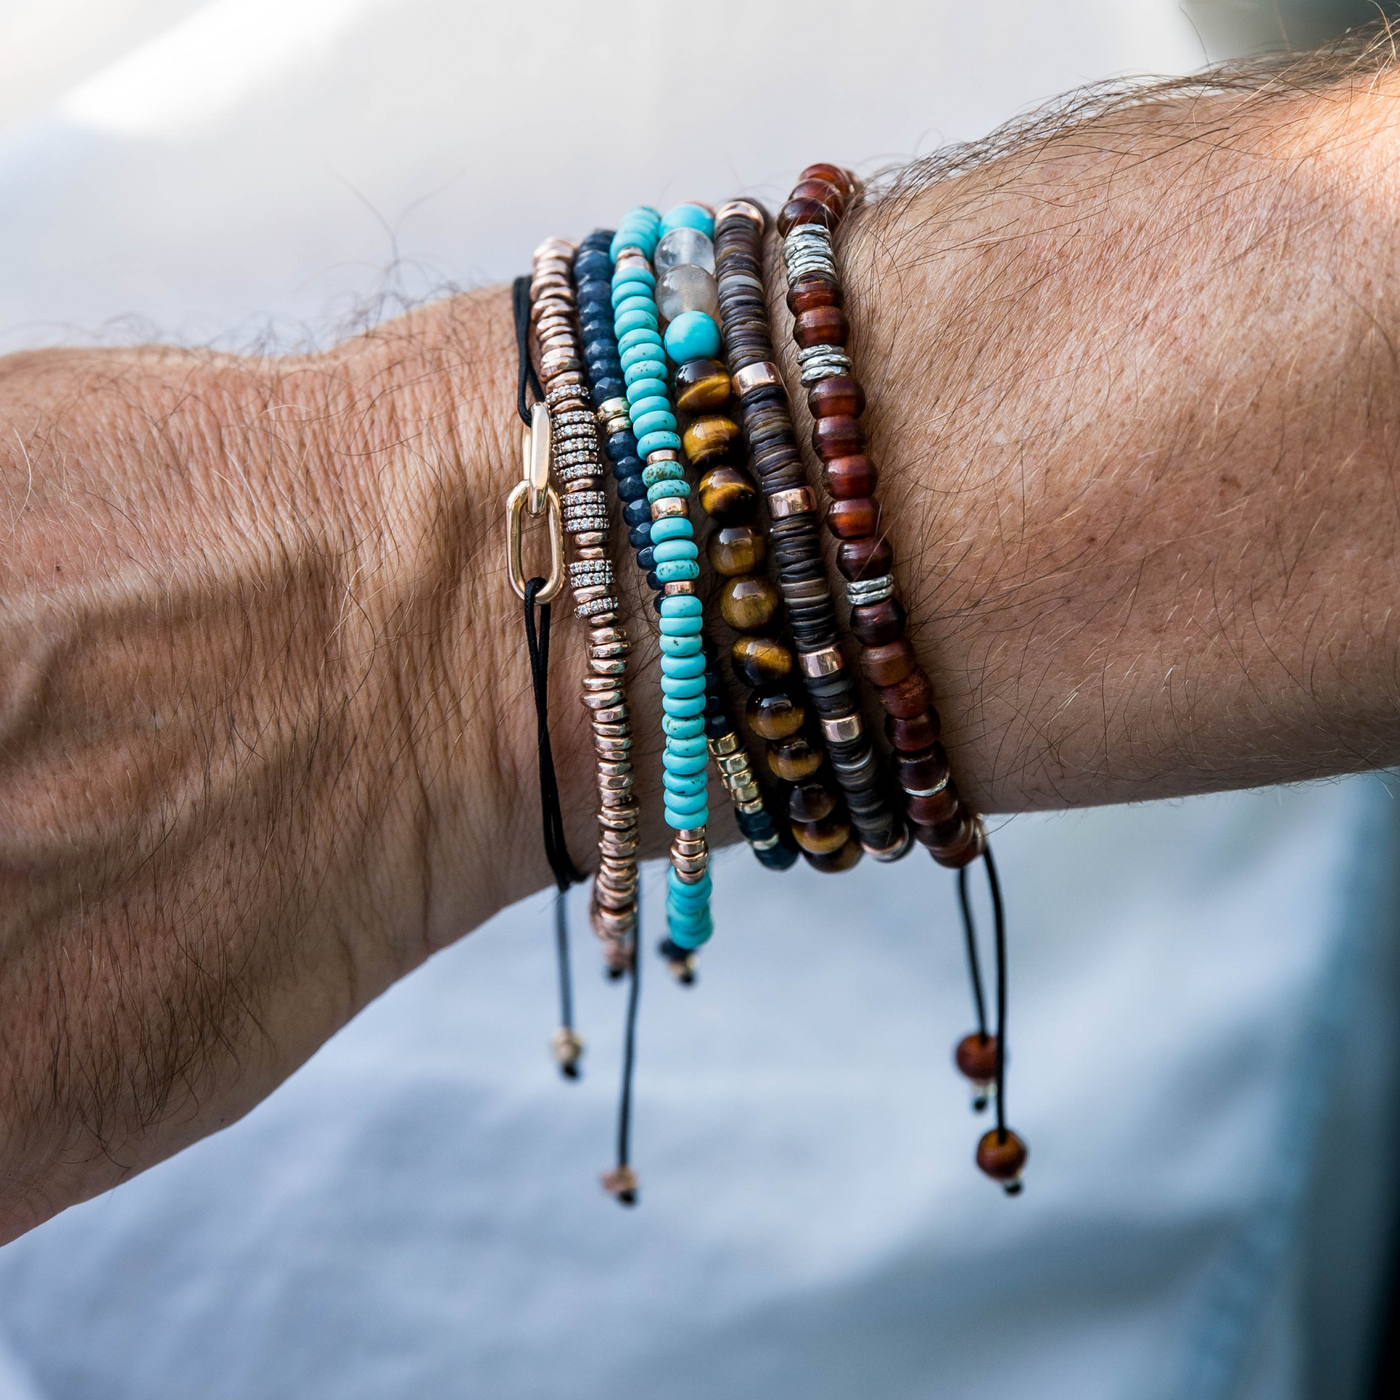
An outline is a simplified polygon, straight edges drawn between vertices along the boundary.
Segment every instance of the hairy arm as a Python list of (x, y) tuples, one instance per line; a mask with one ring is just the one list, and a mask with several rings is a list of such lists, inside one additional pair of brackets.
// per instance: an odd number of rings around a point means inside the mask
[[(0, 1187), (0, 1237), (9, 1237), (234, 1120), (395, 978), (511, 900), (546, 884), (519, 608), (503, 577), (502, 501), (519, 468), (508, 297), (496, 290), (431, 306), (321, 357), (259, 361), (162, 350), (45, 353), (0, 361)], [(1303, 79), (1111, 102), (892, 179), (850, 224), (844, 251), (888, 527), (962, 790), (993, 812), (1134, 799), (1358, 770), (1400, 760), (1395, 624), (1400, 287), (1392, 211), (1400, 205), (1400, 88), (1374, 58), (1331, 60)], [(561, 611), (554, 672), (556, 750), (575, 858), (592, 846), (590, 747), (574, 695), (583, 639)], [(642, 735), (658, 733), (655, 651), (634, 591), (634, 701)], [(641, 796), (656, 811), (657, 751), (641, 746)]]

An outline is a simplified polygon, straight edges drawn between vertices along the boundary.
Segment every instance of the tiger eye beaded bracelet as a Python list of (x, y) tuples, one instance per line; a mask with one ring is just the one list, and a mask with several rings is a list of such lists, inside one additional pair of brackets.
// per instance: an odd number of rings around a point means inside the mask
[(624, 691), (629, 646), (626, 630), (619, 617), (612, 563), (608, 555), (608, 519), (595, 417), (590, 408), (575, 317), (575, 293), (572, 275), (573, 247), (562, 240), (548, 239), (536, 249), (533, 262), (530, 319), (551, 426), (552, 466), (561, 500), (564, 532), (572, 542), (567, 568), (577, 615), (588, 622), (588, 672), (582, 681), (582, 703), (588, 709), (598, 763), (600, 861), (591, 902), (591, 923), (604, 945), (607, 965), (615, 974), (625, 970), (634, 956), (638, 887), (638, 807), (633, 795), (630, 718)]

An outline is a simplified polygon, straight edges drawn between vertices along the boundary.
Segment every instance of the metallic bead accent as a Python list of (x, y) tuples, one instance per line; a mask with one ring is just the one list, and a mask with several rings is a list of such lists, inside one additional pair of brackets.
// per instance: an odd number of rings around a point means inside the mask
[(742, 746), (740, 738), (737, 732), (731, 730), (729, 733), (708, 739), (707, 744), (710, 754), (716, 758), (734, 753), (740, 750)]
[(820, 718), (820, 726), (824, 737), (828, 743), (848, 743), (860, 739), (865, 732), (862, 718), (857, 712), (849, 715)]
[(799, 668), (805, 677), (816, 679), (831, 675), (845, 668), (846, 664), (844, 656), (835, 644), (812, 651), (798, 651)]
[(611, 612), (616, 605), (614, 596), (610, 592), (607, 596), (594, 599), (588, 602), (578, 604), (575, 609), (575, 615), (581, 618), (585, 618), (603, 613)]
[(928, 788), (920, 789), (900, 786), (907, 797), (928, 797), (933, 796), (944, 790), (949, 786), (950, 776), (945, 773), (944, 777), (936, 784)]
[(732, 379), (735, 394), (741, 398), (758, 389), (776, 386), (781, 386), (783, 382), (777, 365), (771, 362), (759, 362), (745, 367), (734, 372)]
[(749, 219), (755, 226), (761, 236), (766, 226), (766, 218), (761, 208), (750, 200), (739, 198), (727, 202), (718, 209), (715, 215), (715, 225), (716, 229), (729, 217), (737, 216)]
[(694, 580), (679, 580), (664, 584), (664, 596), (695, 596), (696, 592)]
[(627, 706), (625, 702), (601, 709), (596, 712), (596, 717), (599, 723), (616, 724), (629, 719), (629, 711)]
[(873, 846), (862, 840), (861, 843), (863, 851), (877, 861), (884, 863), (890, 863), (900, 860), (911, 849), (913, 842), (912, 830), (906, 825), (902, 825), (899, 837), (895, 842), (883, 848)]
[(651, 513), (653, 521), (669, 517), (688, 517), (688, 508), (685, 498), (673, 497), (663, 497), (651, 503)]
[(777, 520), (801, 513), (811, 513), (816, 511), (816, 503), (810, 488), (804, 486), (786, 489), (770, 493), (766, 498), (770, 516)]
[(736, 803), (737, 809), (741, 812), (748, 815), (756, 815), (766, 809), (761, 797)]
[(808, 386), (828, 377), (851, 374), (853, 366), (849, 356), (843, 348), (827, 345), (819, 345), (798, 350), (801, 384)]
[(851, 606), (869, 605), (883, 601), (894, 594), (894, 579), (892, 573), (876, 577), (848, 582), (846, 588), (847, 600)]

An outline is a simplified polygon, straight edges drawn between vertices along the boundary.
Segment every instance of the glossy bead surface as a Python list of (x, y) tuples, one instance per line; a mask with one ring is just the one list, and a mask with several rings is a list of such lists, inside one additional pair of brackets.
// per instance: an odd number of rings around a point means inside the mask
[(701, 311), (685, 311), (669, 323), (664, 334), (664, 342), (667, 353), (675, 363), (682, 364), (695, 359), (712, 359), (720, 350), (720, 332), (715, 319)]
[(824, 487), (829, 496), (839, 499), (849, 499), (874, 495), (879, 478), (878, 470), (864, 453), (855, 455), (837, 457), (825, 463), (822, 478)]
[(879, 520), (879, 509), (873, 497), (859, 497), (846, 500), (832, 500), (827, 507), (826, 520), (831, 533), (843, 540), (863, 540), (875, 535)]
[(696, 203), (686, 202), (673, 207), (664, 215), (659, 224), (660, 233), (664, 236), (675, 230), (686, 228), (697, 230), (709, 238), (713, 239), (714, 229), (714, 216), (707, 208)]
[(830, 817), (813, 822), (792, 821), (792, 830), (794, 838), (805, 852), (818, 855), (833, 855), (844, 847), (851, 834), (849, 822)]
[(837, 565), (842, 576), (848, 580), (879, 577), (891, 572), (894, 561), (893, 550), (886, 537), (873, 535), (866, 538), (845, 540), (839, 546), (837, 552)]
[(775, 776), (787, 782), (800, 783), (814, 775), (822, 765), (823, 755), (799, 735), (770, 746), (767, 753), (769, 767)]
[(912, 717), (930, 706), (932, 698), (928, 682), (922, 671), (917, 670), (895, 685), (876, 688), (879, 701), (888, 714), (900, 717)]
[(712, 567), (723, 576), (728, 577), (756, 572), (762, 564), (766, 550), (764, 536), (754, 528), (747, 526), (728, 526), (712, 532), (707, 543), (707, 554)]
[(831, 211), (818, 201), (806, 198), (788, 200), (778, 214), (777, 225), (779, 234), (784, 237), (795, 227), (803, 224), (816, 223), (829, 228), (835, 225), (836, 220)]
[(713, 318), (718, 315), (718, 298), (716, 281), (713, 275), (701, 268), (683, 264), (668, 271), (661, 279), (656, 288), (656, 307), (664, 321), (673, 321), (685, 312), (702, 312)]
[(784, 680), (791, 673), (793, 666), (793, 652), (774, 638), (744, 636), (737, 639), (730, 650), (734, 668), (750, 686), (761, 686)]
[(816, 179), (807, 179), (799, 182), (791, 192), (791, 198), (814, 198), (838, 216), (843, 213), (847, 202), (844, 190), (824, 180)]
[(724, 407), (731, 395), (731, 380), (724, 368), (712, 359), (698, 359), (682, 365), (676, 372), (674, 383), (677, 407), (683, 412), (694, 414), (716, 410)]
[(933, 829), (952, 819), (958, 813), (959, 801), (956, 792), (950, 785), (936, 793), (926, 796), (907, 796), (905, 800), (907, 814), (911, 822), (916, 823), (916, 833), (922, 844), (933, 846), (942, 844), (936, 836), (930, 842), (919, 828)]
[(652, 259), (656, 274), (660, 279), (673, 268), (684, 265), (697, 267), (713, 275), (716, 268), (714, 245), (711, 238), (700, 229), (688, 227), (677, 227), (664, 234), (657, 245)]
[(808, 407), (814, 418), (835, 416), (858, 417), (865, 409), (865, 394), (859, 382), (852, 377), (843, 375), (830, 377), (819, 381), (808, 391)]
[[(882, 645), (864, 648), (860, 658), (860, 664), (867, 679), (873, 684), (879, 686), (888, 686), (896, 684), (913, 672), (916, 662), (913, 649), (908, 640), (901, 636), (894, 641)], [(660, 549), (667, 546), (658, 546), (657, 558), (661, 558)]]
[(766, 740), (781, 740), (796, 734), (801, 728), (805, 719), (805, 708), (788, 693), (780, 690), (757, 690), (750, 694), (745, 709), (746, 722), (755, 733)]
[(1003, 1131), (994, 1128), (983, 1135), (978, 1144), (976, 1155), (977, 1166), (987, 1175), (1009, 1189), (1018, 1183), (1028, 1158), (1028, 1149), (1022, 1139), (1009, 1129)]
[(843, 310), (835, 306), (825, 306), (798, 313), (794, 321), (793, 336), (798, 346), (805, 349), (818, 345), (845, 345), (849, 330), (849, 323)]
[(820, 180), (830, 184), (844, 193), (849, 198), (855, 191), (857, 182), (853, 173), (846, 169), (827, 162), (817, 162), (803, 169), (799, 176), (799, 181)]
[(935, 743), (922, 752), (907, 755), (897, 752), (895, 759), (896, 776), (902, 788), (909, 792), (928, 791), (944, 783), (948, 777), (947, 756), (940, 744)]
[(765, 627), (776, 613), (780, 595), (766, 577), (754, 574), (730, 579), (722, 591), (720, 601), (721, 614), (728, 625), (738, 631), (751, 632)]
[(936, 710), (929, 708), (905, 719), (888, 715), (885, 721), (885, 732), (893, 747), (903, 752), (916, 753), (925, 750), (938, 742), (941, 734), (941, 725)]
[(954, 1058), (958, 1070), (970, 1080), (981, 1084), (995, 1079), (996, 1065), (997, 1037), (991, 1034), (984, 1035), (975, 1032), (962, 1038), (955, 1047)]
[(807, 275), (790, 284), (786, 299), (787, 306), (794, 316), (806, 311), (826, 306), (844, 306), (843, 293), (837, 284), (820, 275)]
[(907, 618), (906, 612), (897, 598), (891, 597), (875, 604), (858, 606), (851, 609), (849, 620), (851, 631), (864, 647), (877, 647), (891, 643), (903, 637)]
[(698, 418), (687, 428), (682, 438), (683, 450), (691, 463), (698, 465), (725, 452), (740, 436), (740, 426), (727, 416), (711, 414)]
[(757, 509), (758, 497), (757, 489), (747, 475), (733, 467), (721, 466), (712, 469), (703, 476), (698, 485), (700, 503), (705, 512), (720, 525), (736, 525), (745, 524), (752, 520)]
[(804, 857), (810, 866), (825, 873), (841, 873), (854, 867), (861, 859), (863, 851), (859, 841), (853, 834), (839, 851), (828, 855), (820, 855), (808, 852), (803, 852)]
[(819, 782), (795, 786), (789, 794), (788, 809), (790, 819), (795, 822), (818, 822), (829, 816), (834, 811), (836, 803), (834, 795)]
[(814, 420), (811, 438), (814, 451), (825, 462), (862, 453), (865, 446), (864, 433), (859, 423), (854, 417), (822, 417)]

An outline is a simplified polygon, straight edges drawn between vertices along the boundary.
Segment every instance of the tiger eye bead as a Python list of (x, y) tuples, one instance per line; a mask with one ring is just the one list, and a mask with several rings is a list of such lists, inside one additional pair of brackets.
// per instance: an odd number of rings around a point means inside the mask
[(812, 747), (804, 738), (799, 735), (770, 746), (767, 752), (767, 760), (770, 768), (775, 776), (787, 782), (800, 783), (813, 776), (822, 765), (823, 755)]
[(886, 735), (893, 747), (903, 753), (918, 753), (937, 743), (941, 734), (941, 723), (936, 710), (929, 708), (913, 716), (904, 718), (888, 715), (885, 720)]
[(746, 705), (745, 718), (750, 728), (765, 740), (782, 740), (797, 734), (805, 721), (805, 708), (788, 693), (781, 690), (756, 690), (750, 694)]
[(739, 637), (732, 646), (731, 655), (735, 669), (750, 686), (766, 685), (783, 680), (790, 674), (793, 666), (793, 653), (777, 639), (761, 637)]
[(829, 816), (835, 809), (836, 801), (831, 791), (820, 783), (808, 783), (793, 788), (789, 795), (788, 808), (790, 819), (795, 822), (818, 822)]
[(713, 360), (697, 359), (684, 364), (676, 371), (674, 385), (677, 406), (683, 413), (694, 414), (721, 409), (728, 401), (731, 394), (731, 380), (723, 367)]
[(903, 680), (915, 670), (916, 662), (912, 646), (903, 636), (894, 641), (883, 645), (864, 648), (860, 658), (862, 669), (868, 680), (875, 686), (891, 686)]
[(728, 625), (738, 631), (751, 632), (763, 628), (772, 618), (778, 606), (779, 594), (767, 578), (760, 575), (748, 575), (729, 579), (722, 591), (720, 605), (722, 616)]
[(793, 316), (825, 306), (841, 307), (844, 303), (843, 292), (837, 284), (819, 275), (810, 274), (800, 278), (790, 286), (786, 296), (786, 303)]
[(828, 503), (826, 518), (830, 532), (843, 540), (864, 539), (875, 535), (879, 520), (879, 508), (872, 497), (860, 497), (849, 500), (834, 500)]
[(855, 191), (857, 183), (856, 178), (851, 171), (827, 162), (819, 162), (810, 165), (800, 172), (799, 181), (821, 180), (840, 190), (849, 198)]
[(843, 310), (835, 306), (826, 306), (799, 313), (794, 320), (793, 335), (800, 348), (810, 348), (817, 345), (844, 345), (849, 331), (849, 324)]
[(816, 855), (833, 855), (844, 846), (852, 833), (849, 822), (830, 817), (812, 822), (793, 821), (791, 825), (793, 836), (803, 850)]
[(816, 199), (838, 216), (844, 212), (847, 200), (844, 190), (827, 181), (819, 179), (801, 180), (792, 190), (791, 197)]
[(786, 237), (793, 227), (805, 224), (817, 223), (828, 228), (834, 227), (837, 221), (831, 210), (817, 200), (809, 198), (790, 199), (779, 212), (777, 226), (780, 236)]
[(923, 672), (917, 669), (897, 684), (877, 688), (877, 695), (882, 706), (888, 714), (901, 718), (912, 717), (930, 706), (932, 697), (928, 681)]
[(849, 870), (859, 863), (863, 852), (860, 841), (853, 835), (838, 852), (828, 855), (822, 855), (804, 851), (803, 855), (809, 865), (818, 870), (827, 873), (839, 873)]
[(739, 425), (729, 418), (721, 415), (711, 415), (696, 419), (686, 430), (681, 441), (686, 456), (692, 464), (698, 465), (725, 452), (740, 435)]
[(844, 579), (855, 580), (880, 577), (891, 572), (894, 561), (893, 550), (886, 536), (872, 536), (866, 538), (846, 539), (839, 545), (837, 552), (837, 566)]
[(866, 401), (863, 387), (852, 376), (840, 375), (820, 380), (808, 392), (808, 404), (811, 414), (816, 418), (837, 416), (858, 417), (864, 410)]
[(758, 490), (746, 474), (731, 466), (714, 467), (702, 477), (698, 485), (698, 492), (701, 505), (705, 513), (721, 525), (742, 525), (751, 521), (757, 509)]
[(764, 560), (766, 549), (763, 534), (748, 526), (728, 526), (712, 532), (707, 543), (707, 556), (716, 572), (726, 577), (756, 572)]
[(889, 644), (903, 637), (907, 618), (906, 612), (897, 598), (891, 597), (875, 604), (863, 605), (852, 608), (849, 621), (852, 633), (866, 647), (877, 647)]
[(814, 420), (811, 437), (812, 446), (817, 455), (825, 462), (862, 453), (865, 446), (864, 433), (858, 421), (851, 417), (819, 417)]
[(976, 1154), (976, 1165), (987, 1175), (1001, 1184), (1008, 1194), (1018, 1194), (1021, 1189), (1021, 1177), (1028, 1158), (1028, 1149), (1022, 1139), (1011, 1130), (993, 1128), (983, 1135), (979, 1142)]

